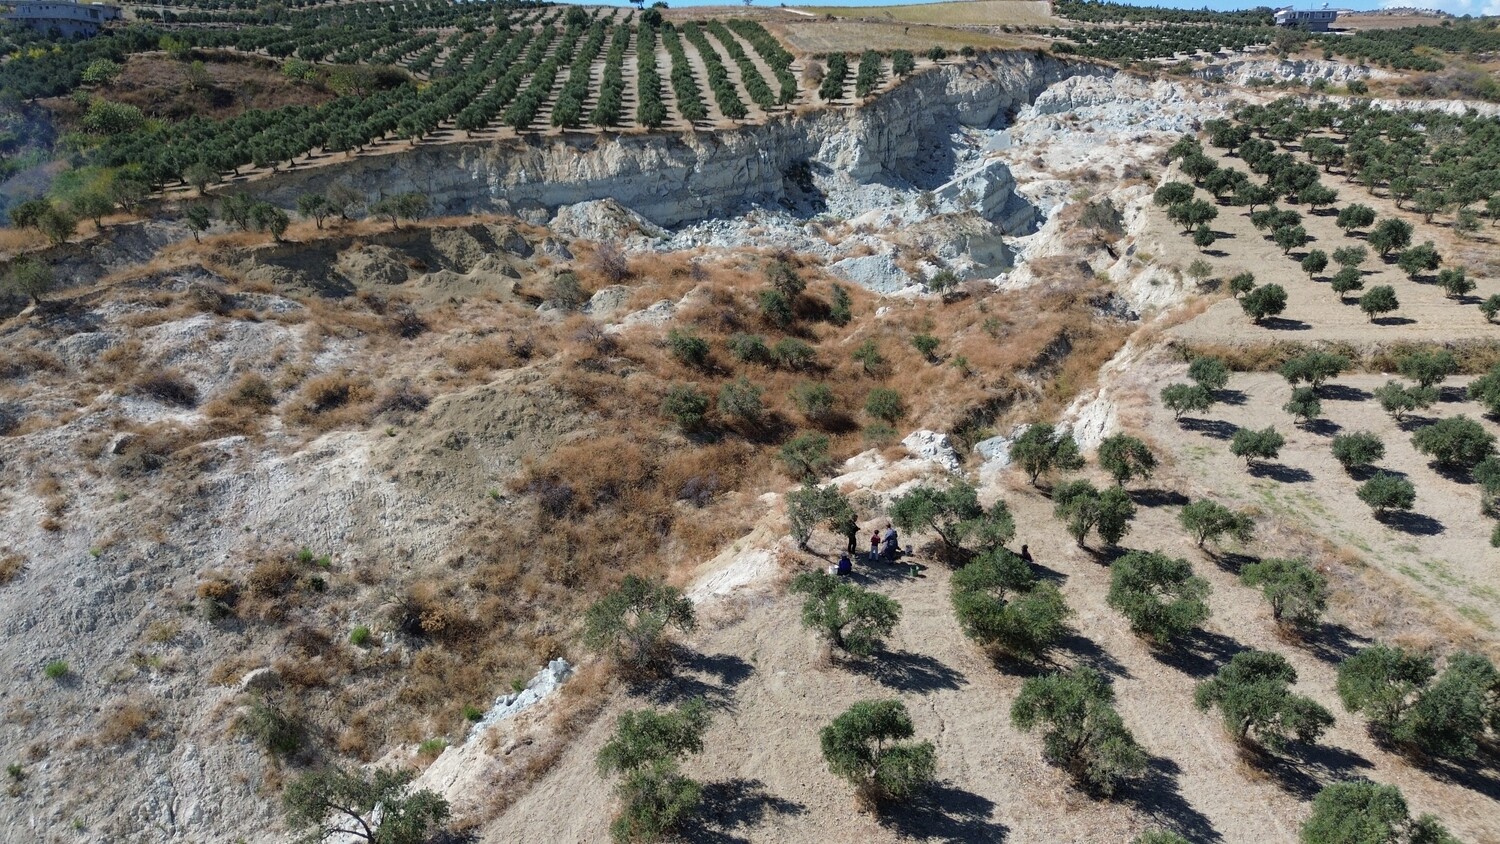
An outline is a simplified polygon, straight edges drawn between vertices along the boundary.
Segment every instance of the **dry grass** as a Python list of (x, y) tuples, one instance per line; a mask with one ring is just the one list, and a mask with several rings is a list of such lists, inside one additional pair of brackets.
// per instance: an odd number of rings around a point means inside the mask
[(283, 413), (283, 418), (289, 423), (322, 431), (343, 427), (355, 427), (367, 424), (373, 408), (375, 393), (368, 382), (349, 373), (331, 373), (308, 380)]
[(26, 559), (20, 555), (13, 553), (6, 553), (0, 556), (0, 586), (5, 586), (15, 581), (26, 568)]
[(99, 743), (107, 746), (124, 744), (137, 738), (149, 737), (152, 733), (150, 724), (156, 717), (156, 711), (135, 701), (126, 700), (113, 703), (103, 716), (95, 737)]

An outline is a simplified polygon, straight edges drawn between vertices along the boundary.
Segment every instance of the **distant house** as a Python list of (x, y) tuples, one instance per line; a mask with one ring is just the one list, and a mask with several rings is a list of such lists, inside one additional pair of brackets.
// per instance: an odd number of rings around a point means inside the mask
[(42, 32), (57, 31), (67, 37), (96, 35), (107, 22), (122, 19), (121, 7), (99, 3), (77, 3), (64, 0), (12, 0), (0, 7), (8, 9), (0, 18), (16, 22)]
[(1295, 10), (1291, 6), (1275, 11), (1274, 16), (1275, 25), (1283, 27), (1298, 28), (1310, 31), (1327, 31), (1337, 18), (1338, 11), (1325, 8), (1313, 10)]

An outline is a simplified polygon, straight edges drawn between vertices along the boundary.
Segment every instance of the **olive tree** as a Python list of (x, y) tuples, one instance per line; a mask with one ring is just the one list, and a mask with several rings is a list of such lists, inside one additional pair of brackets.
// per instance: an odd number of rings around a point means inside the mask
[(1260, 589), (1271, 607), (1274, 621), (1283, 628), (1308, 629), (1316, 626), (1324, 612), (1329, 594), (1327, 579), (1304, 559), (1269, 558), (1245, 566), (1240, 573), (1240, 580), (1244, 585)]
[(1416, 351), (1400, 356), (1397, 361), (1399, 374), (1415, 382), (1422, 388), (1429, 388), (1442, 383), (1447, 377), (1456, 373), (1459, 367), (1454, 355), (1447, 349), (1433, 351)]
[(1174, 413), (1174, 418), (1180, 419), (1185, 413), (1206, 411), (1212, 407), (1215, 402), (1213, 394), (1208, 388), (1198, 384), (1179, 384), (1170, 384), (1163, 389), (1161, 394), (1163, 405)]
[(1412, 819), (1404, 797), (1397, 787), (1364, 780), (1336, 782), (1327, 786), (1314, 798), (1312, 812), (1299, 830), (1300, 844), (1457, 844), (1457, 840), (1430, 814)]
[(890, 518), (901, 531), (911, 533), (926, 529), (936, 533), (950, 554), (960, 556), (1000, 547), (1013, 538), (1015, 531), (1014, 520), (1005, 501), (997, 500), (988, 510), (981, 506), (975, 486), (963, 481), (955, 481), (943, 489), (923, 484), (892, 500), (889, 509)]
[(877, 649), (899, 620), (900, 604), (884, 595), (861, 588), (846, 580), (821, 570), (815, 570), (798, 575), (789, 586), (791, 593), (806, 595), (802, 611), (802, 625), (823, 634), (832, 646), (858, 657), (867, 656)]
[(1040, 660), (1067, 631), (1066, 620), (1070, 613), (1059, 590), (1053, 584), (1039, 580), (1023, 560), (1003, 548), (997, 548), (975, 559), (953, 575), (951, 598), (956, 616), (965, 635), (983, 646), (1019, 659)]
[(1034, 487), (1042, 474), (1052, 471), (1075, 471), (1084, 465), (1084, 460), (1079, 451), (1076, 441), (1070, 433), (1056, 431), (1052, 425), (1047, 423), (1036, 423), (1028, 427), (1012, 444), (1010, 452), (1012, 458), (1026, 473)]
[(1208, 499), (1200, 499), (1183, 507), (1179, 514), (1179, 522), (1193, 537), (1201, 549), (1209, 540), (1219, 545), (1221, 538), (1227, 536), (1242, 544), (1250, 542), (1255, 522), (1250, 514), (1235, 511)]
[(1408, 652), (1401, 648), (1378, 644), (1364, 649), (1339, 664), (1335, 691), (1348, 711), (1366, 715), (1373, 731), (1388, 736), (1414, 701), (1417, 695), (1430, 681), (1436, 672), (1432, 658), (1424, 654)]
[(1246, 314), (1251, 317), (1253, 323), (1259, 325), (1265, 318), (1278, 315), (1284, 311), (1287, 303), (1287, 293), (1281, 285), (1271, 283), (1254, 288), (1239, 299), (1242, 308)]
[(1377, 516), (1382, 516), (1392, 510), (1408, 511), (1413, 507), (1415, 499), (1414, 485), (1406, 478), (1381, 471), (1363, 483), (1357, 490), (1357, 497), (1372, 508)]
[(1114, 546), (1130, 531), (1130, 523), (1136, 512), (1135, 505), (1121, 487), (1108, 487), (1102, 492), (1086, 480), (1077, 480), (1060, 485), (1053, 492), (1054, 516), (1064, 523), (1079, 546), (1084, 548), (1089, 534), (1096, 530), (1107, 545)]
[(1270, 427), (1260, 430), (1242, 428), (1237, 430), (1232, 437), (1230, 449), (1235, 456), (1244, 458), (1248, 464), (1256, 460), (1275, 460), (1285, 443), (1284, 437)]
[(1189, 366), (1188, 377), (1199, 386), (1212, 393), (1223, 389), (1227, 386), (1230, 375), (1229, 368), (1222, 359), (1210, 356), (1198, 356), (1193, 359)]
[(1051, 764), (1064, 768), (1078, 783), (1091, 791), (1106, 795), (1113, 793), (1121, 780), (1137, 777), (1145, 772), (1147, 757), (1115, 709), (1113, 690), (1103, 675), (1088, 666), (1026, 680), (1010, 710), (1012, 725), (1025, 732), (1043, 728), (1043, 756)]
[(1336, 377), (1349, 367), (1350, 361), (1345, 355), (1315, 350), (1288, 359), (1278, 368), (1278, 372), (1293, 386), (1305, 382), (1316, 390), (1330, 379)]
[(856, 522), (857, 515), (850, 501), (834, 483), (819, 487), (808, 480), (797, 490), (787, 493), (786, 498), (787, 509), (793, 537), (801, 548), (806, 548), (814, 528), (822, 522), (837, 534), (847, 534)]
[(614, 734), (598, 752), (596, 760), (601, 776), (619, 774), (622, 778), (615, 788), (623, 806), (611, 824), (611, 837), (619, 843), (659, 841), (679, 827), (701, 802), (701, 785), (680, 773), (679, 760), (703, 749), (702, 737), (710, 721), (706, 702), (700, 697), (689, 700), (674, 710), (630, 710), (618, 717)]
[(33, 303), (40, 304), (42, 296), (55, 286), (55, 277), (50, 267), (45, 263), (37, 259), (28, 257), (19, 257), (12, 261), (3, 278), (4, 290), (10, 293), (30, 298)]
[(1291, 398), (1282, 408), (1297, 419), (1299, 424), (1305, 427), (1310, 422), (1320, 417), (1322, 413), (1321, 401), (1313, 387), (1299, 387), (1294, 389)]
[(1133, 632), (1145, 637), (1158, 647), (1167, 647), (1193, 632), (1210, 615), (1206, 599), (1210, 589), (1207, 581), (1194, 575), (1187, 561), (1152, 552), (1132, 551), (1113, 563), (1107, 603), (1126, 617)]
[(414, 770), (381, 768), (366, 772), (357, 768), (329, 767), (300, 775), (287, 784), (282, 799), (287, 825), (302, 836), (298, 840), (304, 844), (320, 844), (341, 835), (352, 835), (369, 844), (422, 844), (447, 821), (451, 811), (448, 802), (432, 790), (410, 791), (408, 787), (417, 774)]
[(1194, 702), (1198, 709), (1218, 708), (1226, 728), (1239, 743), (1258, 743), (1273, 750), (1281, 750), (1292, 736), (1303, 742), (1315, 742), (1334, 721), (1333, 714), (1310, 698), (1293, 693), (1290, 687), (1297, 679), (1296, 671), (1284, 657), (1271, 651), (1249, 650), (1237, 654), (1212, 677), (1199, 683), (1195, 689)]
[(1154, 455), (1146, 444), (1138, 438), (1123, 433), (1110, 436), (1100, 443), (1097, 458), (1100, 466), (1116, 480), (1117, 484), (1122, 485), (1135, 478), (1149, 479), (1155, 470), (1156, 460)]
[(1457, 469), (1469, 470), (1495, 453), (1495, 438), (1480, 423), (1461, 415), (1442, 419), (1419, 429), (1412, 437), (1412, 444), (1420, 453), (1430, 456), (1440, 465)]
[(1385, 447), (1382, 441), (1377, 435), (1367, 432), (1352, 432), (1335, 436), (1331, 446), (1333, 455), (1346, 470), (1352, 470), (1369, 466), (1385, 457)]
[(1436, 388), (1409, 387), (1391, 379), (1384, 385), (1374, 390), (1374, 395), (1382, 408), (1398, 422), (1402, 421), (1405, 415), (1415, 410), (1428, 408), (1438, 400), (1438, 394)]
[(929, 741), (911, 742), (915, 729), (907, 710), (899, 700), (890, 699), (859, 701), (820, 731), (820, 742), (824, 758), (831, 772), (853, 784), (859, 798), (866, 805), (877, 807), (885, 803), (906, 801), (923, 791), (933, 780), (936, 768), (935, 746)]
[(696, 627), (693, 603), (676, 588), (628, 574), (619, 588), (594, 603), (586, 612), (584, 618), (584, 641), (587, 646), (614, 659), (619, 668), (629, 676), (659, 676), (670, 672), (673, 660), (673, 650), (667, 637), (668, 627), (674, 627), (686, 633)]
[(1371, 323), (1379, 316), (1398, 310), (1400, 305), (1394, 290), (1390, 285), (1379, 285), (1366, 292), (1359, 300), (1359, 308), (1366, 313)]

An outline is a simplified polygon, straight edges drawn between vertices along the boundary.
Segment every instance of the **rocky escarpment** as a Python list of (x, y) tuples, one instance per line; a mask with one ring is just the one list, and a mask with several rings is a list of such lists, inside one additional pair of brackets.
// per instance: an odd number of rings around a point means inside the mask
[[(368, 156), (304, 172), (286, 174), (263, 187), (264, 198), (290, 208), (298, 195), (340, 182), (371, 195), (416, 191), (428, 195), (440, 212), (551, 212), (562, 206), (610, 197), (659, 225), (674, 226), (760, 207), (818, 206), (817, 192), (828, 189), (823, 176), (835, 176), (861, 183), (897, 181), (923, 190), (939, 190), (960, 176), (951, 137), (962, 127), (996, 129), (1053, 83), (1078, 75), (1109, 75), (1113, 70), (1028, 51), (997, 53), (975, 63), (940, 67), (910, 80), (864, 108), (782, 116), (768, 123), (727, 132), (692, 132), (673, 135), (570, 136), (424, 146), (397, 154)], [(986, 211), (1013, 217), (1018, 209), (1005, 207), (1007, 197), (974, 197)]]

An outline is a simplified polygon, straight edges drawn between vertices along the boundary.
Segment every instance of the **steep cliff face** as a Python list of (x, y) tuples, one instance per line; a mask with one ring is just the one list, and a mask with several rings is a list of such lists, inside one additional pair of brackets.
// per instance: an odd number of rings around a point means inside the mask
[(798, 190), (789, 174), (804, 168), (841, 174), (857, 182), (894, 179), (928, 190), (955, 178), (951, 136), (959, 127), (996, 128), (1053, 83), (1078, 75), (1109, 75), (1113, 70), (1026, 51), (999, 53), (973, 65), (941, 67), (914, 78), (865, 108), (786, 116), (769, 123), (726, 132), (696, 132), (673, 135), (574, 136), (426, 146), (396, 154), (363, 157), (301, 173), (289, 173), (265, 186), (264, 197), (287, 207), (301, 194), (341, 182), (370, 195), (420, 191), (443, 213), (552, 211), (561, 206), (611, 197), (659, 225), (674, 226), (763, 206), (777, 206)]

